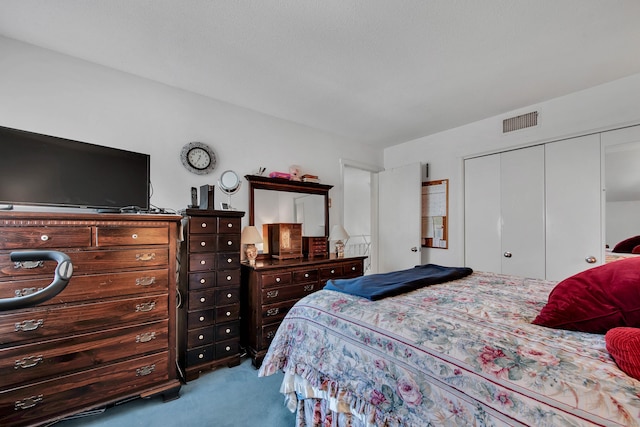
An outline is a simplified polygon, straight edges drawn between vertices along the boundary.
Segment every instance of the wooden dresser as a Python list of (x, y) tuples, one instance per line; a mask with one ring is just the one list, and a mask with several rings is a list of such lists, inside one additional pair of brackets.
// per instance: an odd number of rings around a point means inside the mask
[(291, 307), (301, 298), (323, 288), (329, 279), (357, 277), (363, 275), (363, 262), (366, 257), (355, 257), (351, 258), (337, 258), (282, 260), (270, 259), (256, 262), (254, 267), (246, 263), (242, 264), (242, 333), (243, 345), (252, 358), (254, 366), (259, 367), (282, 320)]
[(187, 381), (198, 378), (200, 372), (208, 370), (220, 365), (234, 366), (240, 364), (240, 261), (241, 219), (245, 212), (231, 211), (186, 209), (183, 220), (184, 238), (180, 252), (181, 269), (179, 287), (181, 303), (178, 312), (178, 361)]
[(66, 253), (73, 261), (74, 273), (66, 288), (54, 298), (36, 307), (0, 312), (0, 425), (33, 425), (56, 420), (66, 416), (131, 398), (162, 394), (165, 400), (178, 397), (180, 385), (175, 366), (176, 265), (179, 216), (130, 214), (2, 212), (0, 216), (0, 299), (29, 294), (52, 282), (56, 262), (11, 262), (9, 255), (12, 250), (52, 249)]

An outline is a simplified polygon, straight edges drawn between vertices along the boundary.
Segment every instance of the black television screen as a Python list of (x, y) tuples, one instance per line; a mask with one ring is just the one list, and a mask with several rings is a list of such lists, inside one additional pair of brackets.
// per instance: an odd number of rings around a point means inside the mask
[(14, 205), (36, 205), (106, 209), (137, 208), (141, 210), (149, 210), (150, 172), (150, 159), (149, 155), (4, 127), (0, 127), (0, 203)]

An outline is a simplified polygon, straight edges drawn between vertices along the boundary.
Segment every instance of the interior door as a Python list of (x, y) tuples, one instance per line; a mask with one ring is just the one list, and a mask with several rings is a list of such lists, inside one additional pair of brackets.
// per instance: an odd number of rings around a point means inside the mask
[(547, 263), (547, 279), (559, 281), (578, 272), (603, 263), (604, 247), (602, 240), (602, 194), (600, 134), (595, 134), (547, 144), (545, 148), (547, 225), (546, 243)]
[(410, 268), (421, 263), (420, 243), (421, 199), (421, 166), (418, 162), (401, 167), (385, 170), (378, 174), (379, 186), (379, 199), (378, 272), (382, 273)]

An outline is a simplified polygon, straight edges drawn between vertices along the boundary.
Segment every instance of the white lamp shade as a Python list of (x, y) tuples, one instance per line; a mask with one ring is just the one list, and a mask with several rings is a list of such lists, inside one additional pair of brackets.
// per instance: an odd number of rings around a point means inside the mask
[(263, 243), (262, 237), (255, 226), (247, 226), (242, 230), (241, 239), (241, 244), (256, 244)]
[(329, 238), (330, 241), (345, 240), (349, 239), (349, 235), (342, 225), (334, 225), (331, 230), (331, 232)]

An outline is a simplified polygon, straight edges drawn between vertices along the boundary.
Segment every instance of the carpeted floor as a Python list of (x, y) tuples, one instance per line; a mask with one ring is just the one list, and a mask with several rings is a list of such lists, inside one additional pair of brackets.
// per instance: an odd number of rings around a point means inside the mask
[(69, 419), (55, 423), (55, 427), (170, 427), (174, 426), (189, 427), (248, 427), (252, 426), (277, 427), (294, 427), (296, 417), (284, 407), (284, 396), (279, 393), (282, 373), (262, 378), (257, 377), (257, 371), (252, 365), (250, 359), (244, 359), (239, 366), (231, 368), (223, 367), (207, 373), (201, 374), (199, 378), (182, 386), (179, 399), (164, 403), (161, 397), (138, 399), (106, 409), (101, 413), (74, 419)]

